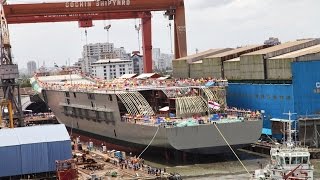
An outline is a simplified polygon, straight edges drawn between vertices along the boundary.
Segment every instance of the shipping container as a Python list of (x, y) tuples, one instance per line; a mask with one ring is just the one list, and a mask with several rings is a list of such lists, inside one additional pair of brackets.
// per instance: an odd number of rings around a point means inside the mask
[(64, 125), (60, 124), (58, 125), (50, 125), (25, 127), (10, 129), (0, 129), (0, 135), (1, 139), (0, 144), (0, 177), (39, 173), (55, 171), (55, 160), (66, 160), (71, 158), (71, 141), (68, 133)]

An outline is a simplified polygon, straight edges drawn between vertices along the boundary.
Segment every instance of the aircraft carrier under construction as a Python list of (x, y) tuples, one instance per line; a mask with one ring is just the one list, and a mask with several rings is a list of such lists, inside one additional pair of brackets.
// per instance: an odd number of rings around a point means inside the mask
[[(97, 80), (77, 74), (64, 75), (36, 76), (31, 80), (34, 90), (42, 94), (44, 100), (49, 106), (59, 121), (75, 131), (90, 133), (94, 137), (102, 137), (108, 142), (141, 149), (149, 145), (166, 149), (174, 149), (187, 152), (201, 154), (214, 154), (224, 152), (229, 148), (224, 140), (225, 137), (231, 146), (242, 147), (254, 142), (260, 137), (262, 125), (259, 112), (254, 112), (227, 108), (225, 101), (225, 89), (228, 81), (222, 80), (210, 80), (200, 79), (196, 80), (186, 79), (174, 80), (176, 79), (164, 80), (155, 73), (144, 74), (128, 79), (126, 74), (121, 78), (111, 81)], [(207, 107), (212, 101), (214, 107)], [(208, 119), (208, 110), (210, 115)]]

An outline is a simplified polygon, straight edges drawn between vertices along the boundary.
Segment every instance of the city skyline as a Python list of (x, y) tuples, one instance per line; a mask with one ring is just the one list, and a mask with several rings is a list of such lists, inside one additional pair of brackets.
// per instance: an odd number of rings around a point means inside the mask
[[(187, 42), (188, 46), (188, 54), (194, 54), (196, 49), (203, 51), (213, 48), (219, 48), (234, 47), (251, 44), (260, 44), (270, 37), (277, 37), (282, 42), (290, 41), (301, 38), (320, 37), (320, 32), (317, 30), (319, 25), (315, 23), (320, 16), (316, 10), (320, 6), (320, 2), (315, 0), (297, 1), (290, 1), (286, 0), (282, 1), (270, 0), (258, 2), (246, 0), (225, 0), (221, 1), (213, 0), (191, 0), (185, 1), (186, 7)], [(23, 68), (27, 67), (23, 62), (27, 59), (39, 61), (41, 65), (44, 60), (47, 65), (55, 63), (64, 64), (69, 58), (73, 64), (81, 55), (82, 46), (86, 43), (84, 29), (78, 28), (77, 22), (67, 22), (63, 23), (26, 24), (16, 25), (9, 25), (14, 62), (19, 64)], [(106, 21), (94, 21), (94, 27), (87, 29), (88, 35), (88, 43), (107, 42), (107, 32), (102, 28), (108, 24), (112, 24), (110, 31), (110, 38), (109, 42), (113, 42), (118, 47), (124, 46), (130, 52), (138, 49), (138, 37), (134, 26), (138, 24), (139, 20), (132, 19), (118, 21), (114, 20)], [(157, 12), (153, 14), (153, 47), (159, 47), (165, 53), (171, 53), (171, 43), (169, 27), (168, 28), (169, 21), (163, 17), (163, 12)], [(30, 42), (34, 43), (30, 49)], [(289, 13), (296, 11), (300, 13)], [(45, 2), (50, 2), (53, 0), (48, 0)]]

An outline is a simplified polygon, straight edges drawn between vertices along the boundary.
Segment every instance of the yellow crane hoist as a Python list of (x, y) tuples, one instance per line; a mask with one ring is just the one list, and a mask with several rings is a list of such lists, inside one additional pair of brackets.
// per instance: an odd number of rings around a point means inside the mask
[(2, 124), (3, 118), (2, 109), (5, 107), (7, 107), (8, 111), (9, 119), (9, 126), (10, 128), (14, 128), (13, 118), (13, 114), (12, 105), (11, 101), (4, 99), (3, 99), (0, 104), (0, 127)]

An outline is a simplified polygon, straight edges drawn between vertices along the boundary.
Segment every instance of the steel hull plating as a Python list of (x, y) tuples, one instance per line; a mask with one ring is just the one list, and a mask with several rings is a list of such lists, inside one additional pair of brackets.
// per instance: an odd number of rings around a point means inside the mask
[[(85, 118), (79, 118), (68, 116), (64, 113), (63, 107), (60, 103), (65, 103), (65, 92), (63, 91), (45, 90), (44, 93), (49, 106), (56, 116), (60, 123), (62, 123), (71, 128), (116, 140), (115, 143), (120, 142), (122, 144), (129, 143), (144, 146), (148, 145), (159, 127), (147, 125), (129, 123), (121, 121), (118, 105), (116, 101), (111, 102), (107, 102), (107, 99), (110, 98), (108, 94), (95, 94), (95, 103), (98, 105), (113, 109), (114, 113), (114, 122), (88, 120)], [(160, 127), (156, 136), (151, 146), (165, 148), (175, 149), (191, 153), (210, 154), (222, 153), (226, 148), (226, 144), (214, 124), (206, 124), (202, 125), (189, 127), (178, 127), (168, 128)], [(262, 123), (261, 119), (254, 121), (248, 121), (231, 123), (217, 124), (218, 127), (231, 146), (243, 146), (255, 142), (259, 137), (261, 133)], [(84, 105), (90, 104), (86, 93), (78, 92), (73, 98), (72, 93), (70, 99), (72, 103)]]

